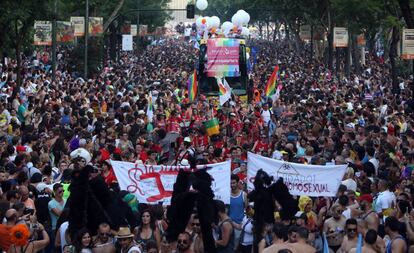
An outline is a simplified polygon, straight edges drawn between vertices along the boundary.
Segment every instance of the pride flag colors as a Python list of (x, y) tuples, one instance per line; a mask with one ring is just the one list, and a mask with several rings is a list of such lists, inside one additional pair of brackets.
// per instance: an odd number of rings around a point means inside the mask
[(273, 72), (266, 85), (265, 90), (265, 95), (268, 97), (270, 97), (276, 93), (276, 84), (278, 77), (279, 66), (277, 64)]
[(197, 92), (198, 86), (196, 70), (194, 70), (193, 74), (190, 76), (187, 82), (188, 90), (188, 97), (190, 102), (194, 101), (196, 96), (197, 96)]

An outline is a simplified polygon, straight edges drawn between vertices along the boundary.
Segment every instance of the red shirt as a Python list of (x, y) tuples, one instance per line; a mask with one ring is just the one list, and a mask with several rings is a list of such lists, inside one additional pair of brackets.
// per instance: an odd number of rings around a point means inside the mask
[(104, 178), (105, 182), (108, 186), (112, 183), (116, 181), (117, 181), (116, 177), (111, 167), (107, 176), (104, 176), (103, 172), (102, 171), (102, 175)]

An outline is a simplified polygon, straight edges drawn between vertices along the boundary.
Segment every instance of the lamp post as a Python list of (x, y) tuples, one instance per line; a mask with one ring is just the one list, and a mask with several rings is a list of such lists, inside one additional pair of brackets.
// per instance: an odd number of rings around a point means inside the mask
[(84, 59), (84, 77), (85, 81), (87, 81), (88, 71), (88, 44), (89, 20), (89, 5), (88, 0), (84, 0), (86, 1), (85, 4), (85, 40)]
[(56, 79), (56, 56), (57, 38), (56, 40), (57, 32), (57, 0), (55, 0), (54, 3), (53, 19), (52, 26), (52, 81), (53, 83)]

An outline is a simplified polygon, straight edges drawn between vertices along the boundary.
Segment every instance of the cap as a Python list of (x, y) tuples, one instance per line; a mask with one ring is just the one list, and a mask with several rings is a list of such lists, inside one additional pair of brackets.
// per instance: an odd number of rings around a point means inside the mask
[(362, 202), (363, 201), (368, 201), (366, 202), (371, 203), (373, 202), (373, 198), (371, 194), (364, 194), (360, 196), (358, 200)]

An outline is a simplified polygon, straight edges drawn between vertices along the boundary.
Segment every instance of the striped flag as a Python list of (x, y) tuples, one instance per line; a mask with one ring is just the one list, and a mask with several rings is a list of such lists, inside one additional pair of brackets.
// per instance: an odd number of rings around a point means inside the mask
[(265, 95), (268, 97), (270, 97), (276, 93), (276, 83), (278, 78), (279, 72), (278, 74), (279, 68), (279, 67), (277, 64), (273, 72), (268, 81), (265, 88)]
[(187, 82), (188, 92), (188, 97), (190, 102), (194, 101), (197, 95), (197, 91), (198, 87), (197, 77), (196, 70), (194, 70), (193, 74), (190, 76)]
[(216, 78), (218, 86), (219, 86), (219, 96), (220, 104), (221, 106), (231, 98), (231, 95), (232, 89), (227, 82), (225, 78)]
[(152, 93), (151, 90), (148, 96), (148, 103), (147, 110), (146, 114), (149, 122), (152, 122), (153, 120), (153, 114), (154, 110), (153, 105), (153, 100)]

